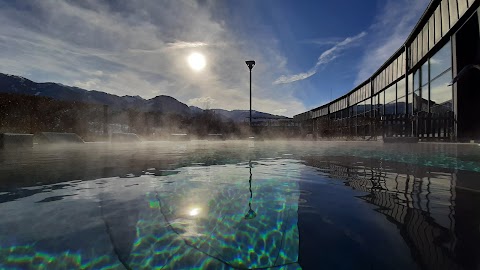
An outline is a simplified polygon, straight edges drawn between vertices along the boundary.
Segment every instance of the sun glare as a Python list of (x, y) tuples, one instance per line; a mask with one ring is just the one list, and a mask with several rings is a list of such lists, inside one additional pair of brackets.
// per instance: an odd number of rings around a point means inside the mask
[(188, 59), (188, 63), (193, 70), (198, 71), (202, 70), (205, 67), (206, 63), (205, 56), (199, 53), (193, 53), (189, 55)]
[(190, 210), (189, 215), (192, 216), (197, 216), (200, 212), (201, 209), (199, 208), (194, 208)]

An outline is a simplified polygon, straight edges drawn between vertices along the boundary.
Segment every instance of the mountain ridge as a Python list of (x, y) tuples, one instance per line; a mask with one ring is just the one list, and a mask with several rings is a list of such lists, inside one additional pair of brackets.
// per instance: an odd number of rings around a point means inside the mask
[[(73, 86), (64, 85), (60, 83), (50, 82), (35, 82), (27, 78), (20, 76), (0, 73), (0, 93), (8, 93), (29, 95), (47, 97), (58, 100), (108, 105), (112, 110), (133, 109), (147, 112), (152, 111), (166, 113), (175, 113), (184, 116), (190, 116), (207, 111), (197, 107), (188, 105), (171, 96), (165, 95), (160, 95), (149, 99), (145, 99), (137, 95), (135, 96), (127, 95), (121, 96), (97, 90), (88, 90)], [(248, 120), (249, 114), (249, 110), (239, 110), (209, 109), (218, 115), (225, 121), (231, 120), (238, 122)], [(252, 117), (258, 118), (281, 119), (288, 119), (288, 117), (261, 112), (252, 110)]]

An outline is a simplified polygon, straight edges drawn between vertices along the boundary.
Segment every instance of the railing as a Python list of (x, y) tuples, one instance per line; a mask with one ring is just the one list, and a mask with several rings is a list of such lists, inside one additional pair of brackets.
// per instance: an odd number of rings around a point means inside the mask
[(411, 115), (401, 114), (394, 114), (390, 115), (382, 115), (382, 121), (383, 137), (410, 137), (413, 135), (412, 130), (412, 125), (414, 121), (413, 117)]
[(431, 113), (421, 112), (414, 116), (405, 114), (383, 115), (382, 118), (383, 137), (412, 137), (436, 139), (452, 140), (454, 136), (454, 116), (453, 112), (439, 113)]
[(421, 113), (416, 116), (415, 123), (415, 133), (417, 137), (422, 138), (447, 139), (453, 139), (454, 135), (454, 116), (453, 112), (448, 112), (439, 114), (433, 113)]

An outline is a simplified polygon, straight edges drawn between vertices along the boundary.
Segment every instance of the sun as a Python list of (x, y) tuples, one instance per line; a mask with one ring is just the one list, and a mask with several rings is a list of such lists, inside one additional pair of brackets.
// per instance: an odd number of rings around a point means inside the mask
[(193, 70), (198, 71), (203, 70), (206, 65), (206, 60), (203, 54), (197, 53), (196, 52), (191, 54), (188, 57), (188, 63)]

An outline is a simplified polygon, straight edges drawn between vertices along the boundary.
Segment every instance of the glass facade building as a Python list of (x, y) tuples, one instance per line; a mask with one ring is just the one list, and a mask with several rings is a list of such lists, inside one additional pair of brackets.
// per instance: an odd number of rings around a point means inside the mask
[[(396, 52), (367, 80), (348, 93), (329, 103), (295, 116), (294, 119), (306, 124), (313, 123), (312, 133), (320, 136), (327, 135), (349, 135), (353, 136), (380, 135), (387, 119), (404, 119), (408, 128), (401, 136), (417, 136), (421, 133), (429, 137), (441, 137), (447, 133), (449, 139), (455, 139), (458, 135), (457, 119), (462, 116), (458, 101), (469, 97), (468, 91), (459, 88), (480, 88), (475, 81), (464, 79), (463, 84), (452, 84), (452, 80), (458, 75), (463, 67), (473, 63), (467, 63), (480, 49), (480, 42), (475, 42), (480, 37), (478, 9), (480, 0), (432, 0), (421, 18), (401, 48)], [(472, 56), (467, 57), (461, 54), (467, 55), (461, 47), (470, 50)], [(432, 129), (444, 132), (442, 136), (438, 134), (430, 134)], [(475, 44), (471, 46), (468, 42), (472, 43), (472, 36)], [(471, 36), (469, 40), (461, 36)], [(466, 63), (462, 63), (462, 56)]]

